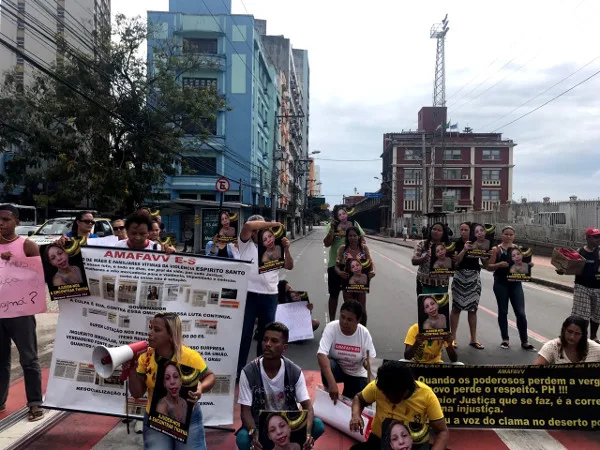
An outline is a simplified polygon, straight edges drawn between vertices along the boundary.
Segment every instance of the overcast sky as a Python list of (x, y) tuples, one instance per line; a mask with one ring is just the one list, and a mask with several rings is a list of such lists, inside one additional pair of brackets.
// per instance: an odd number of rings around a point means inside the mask
[[(600, 52), (597, 35), (600, 2), (593, 0), (505, 0), (501, 2), (458, 0), (412, 2), (396, 0), (374, 0), (370, 2), (350, 0), (244, 0), (233, 0), (233, 12), (267, 20), (267, 33), (289, 37), (295, 48), (308, 49), (311, 73), (310, 151), (320, 150), (322, 192), (332, 204), (342, 201), (342, 195), (376, 191), (380, 185), (373, 177), (381, 174), (382, 133), (415, 129), (419, 107), (431, 105), (435, 58), (435, 40), (429, 38), (430, 27), (448, 13), (450, 30), (446, 40), (446, 94), (449, 119), (461, 129), (469, 125), (476, 132), (498, 131), (516, 142), (513, 199), (541, 200), (545, 195), (554, 200), (567, 200), (570, 194), (585, 198), (600, 198), (600, 74), (539, 110), (511, 125), (507, 124), (600, 70)], [(168, 0), (113, 0), (113, 12), (145, 16), (147, 10), (168, 10)], [(577, 73), (546, 92), (541, 93), (579, 69)], [(328, 161), (324, 159), (345, 160), (373, 159), (365, 162)], [(515, 110), (536, 95), (535, 99)]]

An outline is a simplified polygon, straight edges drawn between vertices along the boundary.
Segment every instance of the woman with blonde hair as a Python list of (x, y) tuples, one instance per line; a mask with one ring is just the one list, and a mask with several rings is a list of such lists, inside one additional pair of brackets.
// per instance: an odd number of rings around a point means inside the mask
[[(141, 398), (147, 391), (148, 399), (143, 429), (144, 449), (149, 450), (162, 450), (166, 449), (179, 450), (188, 449), (207, 450), (201, 409), (198, 403), (203, 393), (210, 391), (214, 385), (216, 380), (215, 375), (208, 368), (204, 360), (200, 354), (183, 343), (182, 323), (178, 315), (174, 313), (159, 313), (154, 316), (150, 323), (148, 337), (149, 348), (147, 352), (141, 355), (136, 364), (138, 368), (129, 375), (129, 388), (131, 395), (135, 398)], [(148, 416), (155, 386), (159, 362), (162, 358), (200, 371), (199, 382), (196, 391), (190, 391), (187, 399), (193, 409), (189, 426), (187, 443), (183, 444), (168, 436), (152, 429), (148, 425)]]

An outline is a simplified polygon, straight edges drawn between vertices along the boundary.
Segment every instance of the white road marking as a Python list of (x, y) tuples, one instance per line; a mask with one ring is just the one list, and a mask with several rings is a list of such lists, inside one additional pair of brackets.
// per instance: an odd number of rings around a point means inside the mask
[(568, 449), (555, 439), (544, 430), (530, 430), (494, 429), (496, 433), (504, 443), (510, 450), (566, 450)]

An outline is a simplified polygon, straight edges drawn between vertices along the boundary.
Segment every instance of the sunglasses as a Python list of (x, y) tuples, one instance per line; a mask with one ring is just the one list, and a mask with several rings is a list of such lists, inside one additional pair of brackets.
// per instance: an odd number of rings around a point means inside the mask
[(113, 230), (116, 231), (121, 231), (125, 230), (125, 227), (123, 226), (119, 226), (121, 227), (113, 227)]
[(93, 220), (79, 220), (80, 222), (85, 223), (89, 225), (94, 225), (95, 223), (95, 221)]

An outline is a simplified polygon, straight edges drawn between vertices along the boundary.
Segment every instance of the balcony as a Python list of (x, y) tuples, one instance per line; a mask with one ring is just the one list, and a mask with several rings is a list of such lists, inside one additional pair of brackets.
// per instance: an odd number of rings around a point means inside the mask
[(496, 209), (500, 204), (500, 200), (483, 200), (482, 203), (482, 210), (487, 211), (492, 211)]
[(473, 185), (473, 181), (470, 178), (464, 177), (460, 179), (435, 179), (435, 186), (444, 187), (470, 187)]
[(204, 70), (218, 72), (225, 72), (227, 68), (226, 54), (195, 53), (186, 53), (183, 55), (187, 58), (191, 57), (195, 58), (197, 62), (195, 70)]
[(404, 211), (416, 211), (417, 205), (417, 200), (404, 200), (404, 208), (403, 206)]
[(482, 186), (500, 186), (501, 184), (500, 180), (482, 180)]
[(404, 185), (422, 185), (422, 180), (420, 179), (404, 179), (403, 182)]

